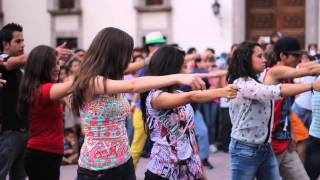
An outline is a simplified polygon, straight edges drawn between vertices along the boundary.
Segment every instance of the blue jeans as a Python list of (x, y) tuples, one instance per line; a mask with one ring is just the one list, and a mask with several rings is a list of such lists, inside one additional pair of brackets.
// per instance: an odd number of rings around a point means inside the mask
[(214, 144), (216, 140), (216, 127), (219, 107), (219, 105), (215, 103), (211, 102), (207, 102), (199, 105), (200, 110), (201, 114), (202, 112), (203, 118), (207, 126), (208, 132), (209, 142), (210, 144)]
[(133, 120), (132, 115), (130, 115), (126, 117), (126, 125), (127, 133), (130, 145), (132, 143), (134, 131), (133, 126)]
[(267, 144), (259, 145), (244, 143), (235, 139), (231, 138), (231, 143), (230, 141), (229, 149), (231, 156), (232, 180), (254, 180), (255, 177), (259, 180), (280, 180), (280, 175), (277, 160), (275, 155), (272, 149), (271, 144)]
[(7, 175), (9, 174), (10, 180), (25, 180), (26, 176), (26, 174), (24, 168), (24, 152), (25, 152), (28, 135), (28, 133), (27, 132), (23, 132), (13, 131), (9, 130), (11, 131), (5, 131), (0, 134), (0, 180), (5, 180)]
[(195, 132), (198, 143), (198, 144), (200, 155), (201, 160), (208, 158), (209, 154), (209, 143), (208, 134), (208, 130), (205, 123), (202, 115), (200, 111), (196, 109), (194, 117), (195, 121)]

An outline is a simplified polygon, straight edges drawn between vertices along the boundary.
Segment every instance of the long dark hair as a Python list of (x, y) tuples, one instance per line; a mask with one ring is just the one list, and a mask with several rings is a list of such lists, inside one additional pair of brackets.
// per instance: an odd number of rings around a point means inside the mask
[[(109, 27), (101, 30), (96, 36), (90, 46), (87, 52), (85, 60), (81, 64), (79, 74), (76, 78), (73, 85), (72, 99), (71, 100), (72, 111), (74, 114), (79, 115), (79, 111), (86, 100), (86, 97), (92, 97), (94, 94), (94, 90), (93, 86), (90, 86), (90, 81), (99, 75), (107, 78), (117, 80), (122, 79), (124, 72), (128, 65), (130, 61), (132, 53), (133, 47), (133, 40), (131, 36), (125, 32), (117, 28)], [(104, 87), (105, 92), (108, 90)]]
[[(181, 70), (184, 63), (184, 58), (185, 52), (175, 47), (167, 45), (167, 46), (162, 47), (156, 51), (156, 52), (152, 57), (148, 68), (146, 72), (146, 75), (155, 76), (160, 76), (174, 74), (180, 73)], [(148, 131), (147, 124), (146, 102), (146, 99), (150, 91), (148, 91), (141, 94), (141, 108), (145, 125), (145, 131)], [(162, 91), (171, 93), (172, 92), (177, 88), (174, 84), (173, 86), (169, 86), (167, 87), (161, 88)]]
[(18, 112), (21, 117), (27, 117), (29, 112), (29, 107), (35, 95), (35, 92), (42, 84), (52, 82), (52, 71), (55, 67), (57, 62), (55, 49), (45, 45), (41, 45), (36, 47), (30, 52), (25, 68), (25, 72), (20, 84), (19, 94), (18, 99)]
[(231, 58), (228, 69), (227, 80), (229, 84), (233, 83), (233, 81), (241, 77), (247, 78), (250, 77), (258, 81), (257, 73), (254, 70), (252, 64), (252, 56), (254, 52), (254, 48), (257, 47), (262, 47), (258, 44), (253, 42), (249, 42), (245, 41), (238, 45), (236, 50)]

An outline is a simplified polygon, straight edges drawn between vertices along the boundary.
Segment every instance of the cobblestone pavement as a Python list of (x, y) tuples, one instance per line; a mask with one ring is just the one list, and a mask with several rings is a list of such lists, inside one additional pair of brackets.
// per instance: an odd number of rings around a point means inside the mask
[[(217, 152), (219, 153), (211, 154), (209, 160), (212, 164), (213, 164), (214, 168), (213, 170), (206, 170), (207, 179), (210, 180), (229, 180), (230, 178), (230, 161), (229, 156), (227, 153)], [(61, 172), (60, 179), (63, 180), (75, 180), (77, 167), (76, 165), (70, 165), (68, 166), (62, 166), (61, 168)], [(136, 171), (137, 180), (143, 180), (144, 178), (144, 172), (145, 172), (148, 161), (148, 159), (146, 159), (142, 158), (139, 163), (138, 166), (137, 173)]]

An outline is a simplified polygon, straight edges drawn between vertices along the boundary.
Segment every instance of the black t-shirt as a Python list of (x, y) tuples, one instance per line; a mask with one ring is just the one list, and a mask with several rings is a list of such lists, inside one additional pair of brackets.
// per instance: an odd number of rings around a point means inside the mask
[[(23, 129), (27, 127), (27, 120), (22, 118), (19, 118), (17, 111), (17, 103), (19, 90), (19, 86), (22, 75), (20, 68), (17, 68), (13, 70), (7, 71), (3, 66), (1, 67), (0, 68), (0, 72), (2, 75), (2, 79), (5, 79), (7, 82), (4, 87), (0, 89), (0, 123), (1, 123), (0, 127), (0, 131), (11, 130), (20, 130), (22, 127)], [(0, 55), (4, 57), (4, 61), (7, 61), (9, 58), (9, 56)]]

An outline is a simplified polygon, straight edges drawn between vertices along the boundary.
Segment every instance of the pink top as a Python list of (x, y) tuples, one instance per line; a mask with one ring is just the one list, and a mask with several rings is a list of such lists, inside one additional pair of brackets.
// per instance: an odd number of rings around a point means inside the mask
[(120, 97), (113, 96), (101, 95), (91, 101), (84, 104), (80, 112), (80, 117), (83, 124), (83, 128), (85, 135), (84, 143), (81, 150), (79, 160), (79, 166), (86, 169), (98, 171), (99, 170), (104, 170), (119, 166), (127, 162), (131, 158), (130, 148), (125, 126), (125, 121), (129, 111), (129, 103), (121, 93)]

